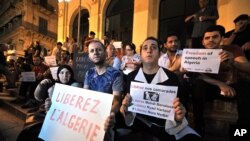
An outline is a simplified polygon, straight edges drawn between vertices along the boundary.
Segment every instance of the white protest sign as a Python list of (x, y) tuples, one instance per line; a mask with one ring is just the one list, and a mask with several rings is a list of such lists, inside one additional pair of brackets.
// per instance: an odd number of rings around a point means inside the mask
[(21, 78), (22, 82), (35, 82), (36, 81), (35, 72), (21, 72), (21, 76), (22, 80)]
[(59, 79), (57, 77), (57, 71), (59, 67), (50, 67), (50, 71), (52, 76), (54, 80), (55, 80)]
[(128, 110), (132, 112), (138, 113), (155, 117), (163, 119), (174, 120), (174, 113), (173, 102), (177, 94), (178, 88), (174, 86), (166, 86), (151, 84), (141, 83), (135, 82), (131, 82), (130, 93), (132, 97), (132, 105), (128, 107), (130, 108)]
[(118, 42), (113, 42), (114, 47), (117, 48), (122, 48), (122, 42), (120, 41)]
[(221, 49), (184, 49), (182, 55), (182, 57), (181, 66), (187, 70), (187, 71), (194, 72), (198, 72), (213, 73), (217, 74), (219, 70), (220, 64), (220, 57), (219, 53), (223, 50)]
[(56, 56), (45, 56), (44, 59), (45, 57), (45, 61), (48, 66), (57, 66), (56, 60)]
[(49, 111), (46, 115), (39, 137), (46, 141), (102, 141), (105, 133), (104, 128), (104, 124), (106, 119), (110, 114), (113, 99), (113, 95), (84, 89), (61, 84), (56, 84), (53, 93), (52, 100), (52, 104)]

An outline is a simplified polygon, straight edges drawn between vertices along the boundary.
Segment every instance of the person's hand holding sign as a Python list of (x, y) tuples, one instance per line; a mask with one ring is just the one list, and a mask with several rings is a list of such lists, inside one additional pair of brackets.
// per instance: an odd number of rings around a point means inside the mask
[(234, 58), (233, 54), (227, 51), (223, 50), (223, 51), (219, 53), (219, 54), (221, 58), (221, 62), (227, 62), (232, 63), (233, 61), (233, 56)]
[(115, 113), (113, 112), (111, 112), (110, 116), (107, 117), (104, 124), (104, 130), (106, 133), (109, 129), (114, 127), (115, 123)]
[(173, 104), (173, 105), (175, 112), (175, 121), (180, 122), (184, 119), (186, 113), (186, 109), (185, 108), (181, 103), (179, 99), (180, 98), (175, 98)]

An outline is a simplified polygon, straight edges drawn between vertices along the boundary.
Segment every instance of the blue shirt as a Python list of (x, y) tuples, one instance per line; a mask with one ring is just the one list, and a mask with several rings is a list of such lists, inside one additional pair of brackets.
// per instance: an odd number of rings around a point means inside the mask
[(114, 90), (115, 91), (123, 91), (123, 80), (122, 73), (118, 70), (112, 67), (107, 67), (107, 68), (106, 72), (100, 75), (97, 74), (95, 67), (94, 68), (90, 68), (87, 72), (85, 77), (84, 84), (85, 85), (89, 86), (89, 89), (92, 90), (107, 93), (112, 94)]

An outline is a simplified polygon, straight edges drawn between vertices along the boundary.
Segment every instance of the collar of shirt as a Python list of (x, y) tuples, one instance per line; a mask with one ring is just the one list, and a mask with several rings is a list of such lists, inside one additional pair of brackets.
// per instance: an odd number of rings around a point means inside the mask
[[(167, 80), (168, 80), (168, 76), (167, 75), (161, 67), (160, 67), (153, 79), (151, 83), (151, 84), (155, 84), (163, 82)], [(135, 78), (135, 80), (140, 82), (147, 83), (147, 81), (144, 74), (143, 75), (143, 71), (142, 68), (140, 68)]]

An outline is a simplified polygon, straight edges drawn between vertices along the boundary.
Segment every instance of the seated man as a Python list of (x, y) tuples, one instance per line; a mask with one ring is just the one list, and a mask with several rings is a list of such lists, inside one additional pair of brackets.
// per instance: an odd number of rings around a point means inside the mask
[[(44, 79), (44, 74), (45, 72), (49, 67), (42, 63), (41, 57), (39, 56), (33, 56), (33, 60), (34, 66), (31, 67), (33, 72), (35, 72), (35, 76), (36, 78), (35, 82), (22, 82), (20, 86), (19, 93), (19, 98), (26, 98), (28, 100), (25, 104), (20, 107), (22, 108), (32, 108), (36, 106), (37, 106), (34, 96), (34, 92), (37, 86), (40, 82), (40, 81)], [(28, 91), (28, 97), (26, 96), (27, 94)]]
[(192, 94), (193, 102), (193, 107), (194, 121), (196, 128), (196, 130), (202, 134), (204, 131), (204, 119), (203, 114), (205, 101), (207, 96), (214, 98), (215, 97), (220, 98), (218, 97), (230, 98), (237, 97), (238, 105), (238, 124), (249, 124), (250, 115), (245, 111), (249, 111), (250, 107), (249, 100), (250, 100), (250, 96), (248, 92), (248, 88), (250, 85), (249, 81), (244, 81), (238, 78), (237, 72), (250, 72), (250, 64), (244, 55), (241, 49), (237, 46), (229, 45), (231, 46), (219, 46), (222, 40), (225, 33), (224, 27), (217, 25), (208, 28), (204, 34), (203, 40), (203, 44), (206, 49), (224, 49), (220, 54), (221, 62), (218, 74), (201, 74), (196, 78), (194, 79), (193, 86), (193, 96)]
[(232, 30), (226, 33), (225, 36), (223, 43), (225, 45), (231, 45), (231, 44), (240, 46), (243, 51), (244, 51), (245, 55), (248, 60), (250, 59), (250, 23), (249, 16), (247, 14), (243, 14), (241, 15), (240, 15), (233, 21), (235, 25), (235, 29)]
[[(143, 43), (141, 49), (140, 48), (142, 63), (142, 67), (128, 74), (126, 81), (126, 87), (125, 91), (126, 95), (122, 102), (122, 107), (121, 105), (120, 111), (124, 117), (126, 124), (131, 127), (133, 133), (140, 132), (144, 132), (151, 135), (157, 137), (160, 141), (171, 140), (184, 140), (189, 141), (200, 140), (196, 133), (189, 127), (186, 119), (185, 118), (186, 111), (185, 107), (181, 104), (180, 99), (183, 92), (176, 74), (166, 69), (159, 66), (158, 64), (158, 60), (160, 56), (160, 51), (159, 42), (156, 38), (152, 37), (148, 37)], [(132, 98), (130, 95), (130, 90), (131, 82), (136, 82), (152, 84), (166, 86), (174, 86), (178, 87), (177, 97), (180, 97), (174, 99), (173, 105), (175, 113), (174, 114), (174, 121), (158, 118), (141, 114), (135, 113), (128, 111), (128, 108), (131, 104)], [(181, 132), (184, 131), (185, 133)]]
[(84, 82), (84, 88), (92, 90), (106, 93), (111, 94), (114, 96), (111, 111), (111, 113), (109, 117), (107, 117), (105, 124), (105, 129), (106, 133), (105, 134), (104, 141), (112, 141), (114, 138), (113, 129), (115, 116), (118, 112), (121, 104), (121, 96), (123, 89), (123, 80), (122, 73), (118, 70), (110, 66), (106, 63), (106, 59), (107, 53), (106, 55), (105, 47), (101, 42), (96, 40), (92, 40), (89, 44), (88, 48), (89, 56), (90, 60), (95, 64), (95, 67), (89, 69), (86, 73), (85, 79)]

